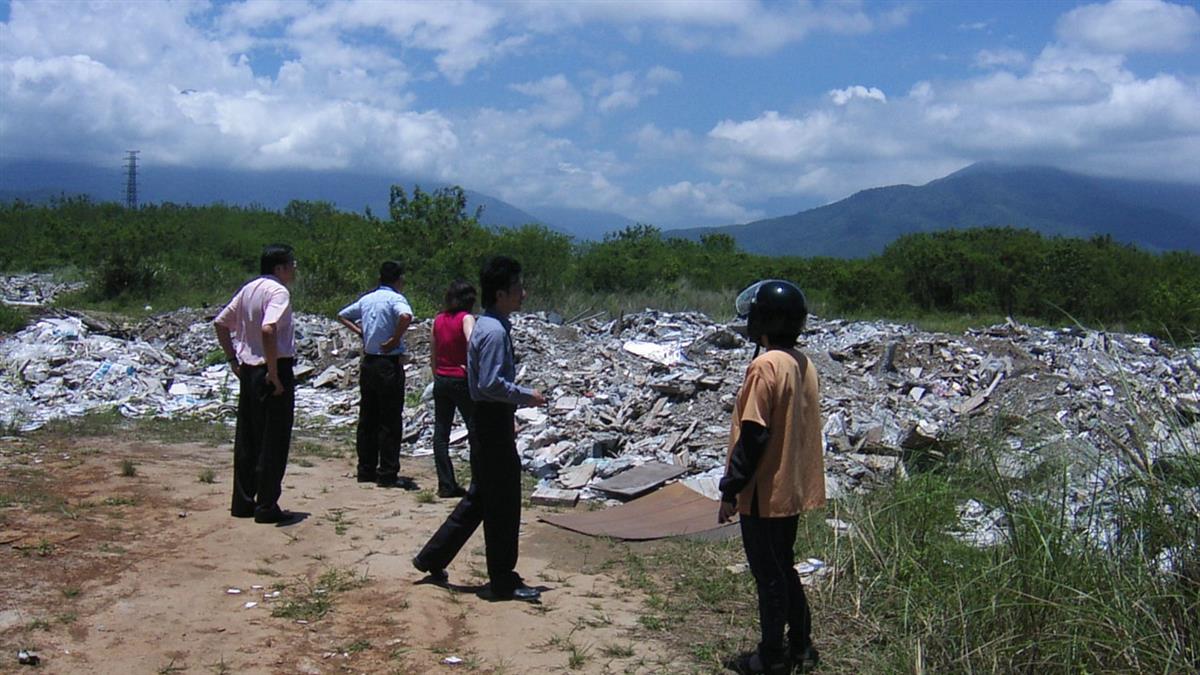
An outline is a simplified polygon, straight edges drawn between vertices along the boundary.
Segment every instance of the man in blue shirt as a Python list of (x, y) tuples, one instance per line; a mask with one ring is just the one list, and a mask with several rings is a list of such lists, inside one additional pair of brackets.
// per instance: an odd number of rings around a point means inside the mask
[(401, 292), (404, 286), (404, 266), (398, 261), (388, 261), (381, 264), (378, 288), (338, 312), (338, 320), (363, 339), (363, 354), (360, 377), (360, 407), (356, 443), (358, 459), (357, 478), (358, 482), (376, 482), (381, 487), (400, 487), (406, 489), (417, 489), (411, 478), (399, 478), (399, 455), (403, 434), (403, 411), (405, 392), (404, 356), (406, 349), (403, 337), (413, 318), (411, 307)]
[(547, 402), (542, 392), (517, 385), (509, 315), (521, 308), (525, 295), (519, 262), (510, 258), (498, 256), (487, 261), (481, 273), (482, 303), (486, 312), (477, 321), (470, 337), (467, 359), (467, 379), (475, 410), (470, 431), (472, 480), (467, 493), (444, 523), (412, 561), (415, 567), (441, 582), (447, 581), (446, 568), (479, 525), (483, 523), (490, 596), (496, 600), (536, 600), (541, 596), (537, 589), (526, 586), (515, 570), (518, 554), (521, 496), (521, 462), (515, 445), (514, 414), (517, 406), (542, 406)]

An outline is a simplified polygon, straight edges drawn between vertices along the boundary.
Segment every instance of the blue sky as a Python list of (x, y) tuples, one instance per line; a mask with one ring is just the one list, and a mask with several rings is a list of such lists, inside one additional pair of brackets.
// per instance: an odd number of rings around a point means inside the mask
[(267, 0), (244, 2), (17, 2), (0, 1), (0, 157), (74, 159), (111, 167), (128, 148), (140, 148), (143, 166), (176, 165), (246, 169), (302, 168), (388, 175), (410, 180), (461, 184), (535, 212), (540, 205), (607, 210), (664, 227), (736, 223), (803, 210), (877, 185), (920, 184), (981, 160), (1045, 164), (1096, 174), (1200, 183), (1200, 13), (1195, 4), (1145, 0), (1101, 2), (815, 2), (738, 0), (678, 2), (420, 2)]

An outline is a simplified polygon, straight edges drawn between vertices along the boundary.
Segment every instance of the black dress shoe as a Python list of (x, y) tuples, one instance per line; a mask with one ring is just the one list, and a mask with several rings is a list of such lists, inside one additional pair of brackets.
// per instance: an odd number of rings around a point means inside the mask
[(232, 517), (237, 518), (251, 518), (255, 515), (252, 509), (249, 511), (231, 511)]
[(444, 499), (459, 498), (464, 497), (467, 493), (466, 489), (465, 489), (460, 486), (450, 489), (439, 489), (437, 493), (437, 497)]
[(357, 483), (370, 483), (378, 481), (376, 474), (357, 474)]
[(411, 478), (403, 477), (389, 479), (382, 479), (377, 482), (377, 486), (381, 488), (402, 489), (412, 491), (420, 488)]
[(530, 602), (537, 602), (540, 598), (540, 591), (535, 588), (522, 585), (506, 592), (498, 592), (488, 589), (484, 598), (494, 601), (505, 601), (516, 600)]
[(791, 655), (793, 664), (793, 673), (807, 673), (815, 669), (819, 662), (819, 654), (816, 648), (810, 645), (799, 651), (793, 651)]
[(726, 667), (742, 675), (789, 675), (792, 671), (791, 664), (785, 660), (768, 663), (764, 661), (758, 651), (744, 653), (726, 663)]
[(263, 513), (256, 513), (254, 516), (254, 522), (262, 524), (277, 524), (292, 521), (296, 516), (292, 512), (277, 508), (277, 509)]
[(412, 564), (414, 568), (423, 573), (433, 580), (438, 583), (446, 583), (448, 580), (448, 574), (445, 568), (435, 568), (426, 566), (421, 563), (418, 557), (412, 558)]

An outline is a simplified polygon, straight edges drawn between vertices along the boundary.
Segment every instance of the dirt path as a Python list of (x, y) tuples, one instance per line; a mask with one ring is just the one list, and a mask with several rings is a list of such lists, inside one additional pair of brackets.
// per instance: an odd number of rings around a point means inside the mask
[[(244, 673), (609, 672), (672, 672), (666, 648), (636, 631), (643, 597), (619, 585), (604, 564), (617, 553), (610, 545), (537, 523), (535, 507), (524, 511), (519, 569), (530, 584), (544, 588), (543, 603), (487, 602), (473, 592), (483, 580), (482, 531), (477, 533), (450, 569), (451, 589), (424, 583), (408, 561), (454, 505), (454, 501), (423, 502), (416, 493), (356, 484), (347, 458), (294, 457), (285, 481), (283, 507), (309, 514), (302, 522), (283, 528), (228, 517), (230, 448), (103, 438), (62, 440), (37, 447), (26, 441), (0, 441), (0, 566), (0, 673), (18, 670), (16, 651), (26, 646), (39, 650), (42, 673), (153, 673), (182, 672)], [(434, 484), (430, 459), (404, 459), (402, 469), (427, 487)], [(132, 461), (136, 475), (123, 476), (122, 460)], [(211, 469), (214, 483), (200, 480)]]

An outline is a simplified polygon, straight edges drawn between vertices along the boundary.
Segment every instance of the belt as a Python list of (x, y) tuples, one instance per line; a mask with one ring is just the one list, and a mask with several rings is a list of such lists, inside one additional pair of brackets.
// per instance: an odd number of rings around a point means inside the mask
[[(281, 357), (276, 359), (277, 365), (293, 365), (295, 361), (295, 357)], [(253, 364), (241, 363), (239, 367), (256, 368), (267, 368), (267, 364), (265, 362), (260, 364)]]
[(397, 362), (401, 359), (403, 355), (399, 354), (392, 355), (364, 354), (363, 357), (365, 359), (382, 359)]

